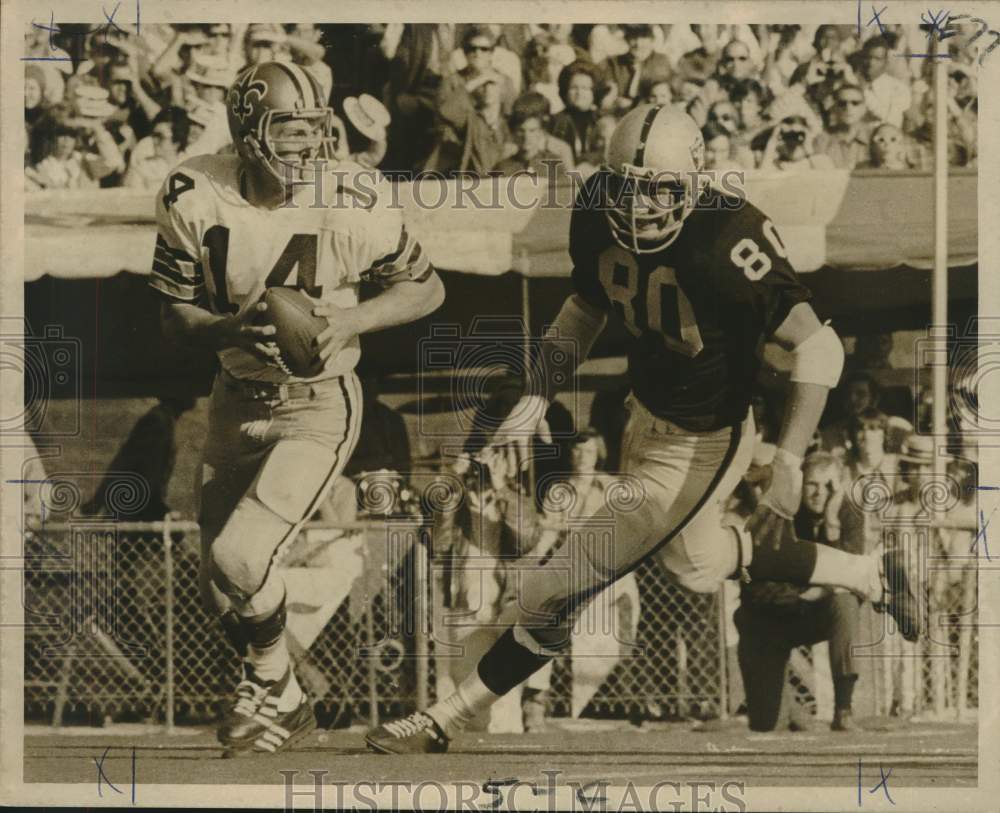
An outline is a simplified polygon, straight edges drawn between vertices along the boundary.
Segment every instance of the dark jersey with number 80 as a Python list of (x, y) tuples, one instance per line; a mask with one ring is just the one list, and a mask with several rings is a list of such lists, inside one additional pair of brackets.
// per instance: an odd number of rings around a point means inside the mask
[(780, 326), (794, 305), (810, 300), (810, 293), (798, 280), (772, 222), (748, 202), (710, 190), (687, 219), (677, 239), (661, 252), (637, 255), (614, 243), (594, 185), (601, 183), (599, 173), (592, 176), (579, 195), (571, 218), (570, 241), (574, 288), (584, 300), (621, 320), (630, 336), (628, 344), (629, 374), (634, 395), (653, 413), (691, 431), (708, 431), (740, 423), (747, 414), (764, 341)]

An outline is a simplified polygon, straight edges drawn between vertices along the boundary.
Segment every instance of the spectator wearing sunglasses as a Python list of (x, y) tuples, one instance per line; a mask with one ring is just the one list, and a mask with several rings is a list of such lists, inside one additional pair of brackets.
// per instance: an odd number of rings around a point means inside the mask
[(123, 186), (155, 191), (163, 182), (170, 170), (180, 162), (189, 137), (189, 120), (185, 110), (175, 107), (169, 107), (161, 110), (154, 118), (150, 135), (140, 140), (130, 155), (128, 169), (124, 177)]
[(496, 35), (489, 25), (473, 25), (464, 32), (462, 47), (466, 65), (455, 73), (451, 83), (453, 87), (457, 83), (463, 86), (488, 72), (498, 74), (498, 88), (500, 92), (502, 110), (505, 116), (510, 114), (517, 92), (515, 85), (511, 78), (502, 72), (496, 64), (495, 55), (497, 48)]
[(826, 132), (819, 134), (816, 141), (816, 151), (828, 155), (837, 169), (853, 169), (860, 163), (868, 159), (870, 151), (869, 127), (866, 123), (866, 104), (863, 92), (859, 85), (842, 85), (835, 93), (829, 117), (829, 125)]
[(625, 40), (628, 46), (627, 53), (609, 57), (600, 65), (606, 94), (601, 104), (603, 109), (613, 109), (622, 112), (632, 108), (636, 102), (646, 97), (650, 88), (657, 83), (670, 80), (672, 72), (668, 58), (664, 54), (653, 51), (655, 38), (652, 25), (628, 25), (623, 27)]

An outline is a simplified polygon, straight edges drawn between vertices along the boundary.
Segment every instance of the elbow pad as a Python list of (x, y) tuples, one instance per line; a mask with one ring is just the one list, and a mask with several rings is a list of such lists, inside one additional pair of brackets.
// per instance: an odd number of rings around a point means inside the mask
[(839, 381), (844, 365), (845, 358), (842, 343), (834, 330), (829, 325), (825, 325), (792, 350), (793, 364), (790, 379), (795, 382), (815, 384), (831, 388), (835, 387)]

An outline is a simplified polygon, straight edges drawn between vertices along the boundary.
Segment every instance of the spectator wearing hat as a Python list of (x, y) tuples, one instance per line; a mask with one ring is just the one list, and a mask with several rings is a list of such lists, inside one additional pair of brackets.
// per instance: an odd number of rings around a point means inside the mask
[(833, 103), (829, 116), (829, 124), (826, 131), (817, 137), (816, 150), (829, 157), (835, 167), (841, 169), (852, 169), (867, 159), (870, 154), (870, 139), (869, 126), (866, 122), (866, 103), (863, 90), (858, 85), (846, 84), (838, 88), (833, 95)]
[(555, 182), (563, 179), (567, 170), (572, 168), (572, 153), (566, 142), (559, 142), (561, 148), (557, 151), (551, 148), (551, 142), (559, 141), (551, 137), (547, 131), (549, 120), (547, 99), (539, 93), (529, 93), (516, 100), (509, 124), (516, 147), (516, 152), (498, 163), (494, 169), (507, 176), (523, 172)]
[(574, 165), (585, 164), (595, 168), (603, 161), (603, 150), (599, 149), (597, 124), (599, 113), (596, 98), (598, 83), (598, 68), (588, 61), (578, 60), (563, 68), (559, 76), (559, 95), (565, 108), (553, 117), (551, 128), (552, 136), (570, 145)]
[(74, 85), (73, 96), (68, 105), (59, 115), (47, 155), (38, 165), (31, 179), (40, 186), (49, 189), (70, 189), (97, 186), (102, 180), (125, 169), (125, 159), (106, 122), (116, 109), (108, 102), (108, 91), (95, 84), (82, 83)]
[(912, 99), (909, 83), (891, 75), (887, 71), (890, 48), (883, 37), (873, 37), (865, 42), (859, 57), (861, 85), (868, 112), (876, 119), (901, 127), (904, 113), (910, 108)]
[(125, 187), (152, 190), (158, 189), (172, 168), (187, 156), (184, 153), (188, 143), (190, 123), (186, 113), (182, 108), (169, 107), (161, 110), (153, 120), (151, 134), (140, 140), (131, 154), (128, 167), (123, 183)]
[(653, 52), (654, 39), (653, 28), (649, 25), (628, 25), (623, 27), (628, 49), (627, 53), (609, 57), (601, 64), (602, 84), (608, 90), (601, 103), (604, 109), (614, 109), (622, 112), (626, 111), (648, 95), (649, 88), (656, 83), (670, 80), (673, 73), (668, 59), (664, 54)]
[(286, 25), (286, 46), (293, 62), (308, 70), (319, 83), (324, 99), (329, 100), (333, 87), (333, 73), (331, 68), (324, 60), (327, 50), (321, 42), (322, 30), (316, 25), (309, 23), (298, 23)]
[(365, 149), (351, 153), (351, 159), (365, 167), (376, 168), (383, 159), (387, 150), (387, 133), (391, 120), (390, 114), (385, 106), (370, 94), (362, 94), (358, 97), (348, 97), (344, 102), (344, 112), (349, 122), (367, 141)]
[(50, 135), (55, 124), (51, 105), (46, 98), (46, 87), (49, 77), (40, 66), (28, 62), (25, 67), (24, 94), (25, 128), (26, 133), (25, 148), (25, 166), (34, 166), (42, 160), (47, 146), (46, 142)]
[(212, 113), (201, 135), (195, 140), (190, 140), (189, 155), (213, 154), (231, 143), (225, 100), (225, 96), (234, 78), (224, 60), (206, 56), (199, 56), (192, 64), (185, 76), (193, 95), (189, 95), (183, 106), (187, 111), (197, 106), (204, 106)]
[(287, 37), (283, 28), (277, 24), (254, 23), (248, 26), (244, 38), (244, 46), (245, 64), (249, 66), (275, 61), (288, 61)]

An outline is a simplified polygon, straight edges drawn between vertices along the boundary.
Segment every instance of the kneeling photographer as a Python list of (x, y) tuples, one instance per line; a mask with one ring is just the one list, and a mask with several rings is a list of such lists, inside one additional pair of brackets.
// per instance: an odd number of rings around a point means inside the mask
[[(745, 691), (750, 730), (769, 731), (776, 729), (780, 714), (788, 661), (794, 648), (829, 640), (830, 665), (834, 683), (835, 714), (831, 728), (836, 731), (856, 730), (851, 713), (852, 695), (857, 676), (851, 653), (859, 625), (861, 599), (850, 592), (814, 586), (804, 587), (782, 582), (752, 582), (741, 585), (741, 601), (734, 618), (740, 636), (737, 653)], [(830, 545), (852, 553), (864, 553), (863, 524), (861, 518), (844, 500), (844, 476), (840, 463), (829, 453), (817, 452), (808, 456), (803, 464), (803, 494), (800, 508), (793, 521), (797, 539)]]

